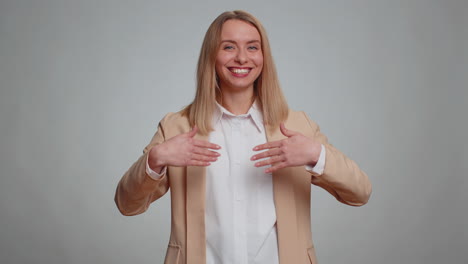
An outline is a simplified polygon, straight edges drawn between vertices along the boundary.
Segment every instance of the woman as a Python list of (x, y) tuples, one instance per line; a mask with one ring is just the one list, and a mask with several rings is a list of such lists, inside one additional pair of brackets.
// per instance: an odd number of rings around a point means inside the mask
[(205, 36), (199, 59), (197, 73), (197, 91), (194, 101), (181, 112), (168, 114), (159, 124), (158, 130), (142, 155), (125, 174), (118, 185), (115, 198), (119, 210), (125, 215), (139, 214), (147, 210), (150, 204), (171, 189), (172, 222), (170, 239), (165, 262), (169, 264), (176, 263), (317, 263), (310, 230), (310, 195), (311, 183), (322, 187), (344, 203), (355, 206), (366, 204), (371, 192), (371, 185), (366, 175), (355, 163), (329, 144), (317, 125), (302, 112), (290, 111), (281, 92), (267, 37), (264, 28), (256, 18), (243, 11), (223, 12), (210, 26)]

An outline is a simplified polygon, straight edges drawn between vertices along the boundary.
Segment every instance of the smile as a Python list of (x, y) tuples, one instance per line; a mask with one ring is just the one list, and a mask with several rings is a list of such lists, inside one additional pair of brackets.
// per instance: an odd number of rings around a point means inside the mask
[(229, 68), (229, 69), (232, 73), (244, 75), (244, 74), (248, 74), (251, 70), (251, 68)]

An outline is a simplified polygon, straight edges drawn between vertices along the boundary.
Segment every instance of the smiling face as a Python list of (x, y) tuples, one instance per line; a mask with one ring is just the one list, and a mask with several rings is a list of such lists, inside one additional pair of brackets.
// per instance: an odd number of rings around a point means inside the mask
[(255, 81), (262, 72), (263, 64), (263, 56), (261, 46), (261, 38), (257, 29), (250, 23), (234, 19), (224, 22), (222, 29), (219, 49), (217, 55), (215, 68), (218, 77), (221, 90), (225, 91), (236, 92), (248, 91), (253, 92), (253, 85)]

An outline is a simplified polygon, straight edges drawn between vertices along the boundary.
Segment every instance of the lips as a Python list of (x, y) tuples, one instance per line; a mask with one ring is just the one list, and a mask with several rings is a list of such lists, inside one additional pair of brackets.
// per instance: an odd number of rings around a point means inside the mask
[(248, 75), (252, 68), (244, 67), (228, 67), (229, 70), (234, 76), (241, 77)]

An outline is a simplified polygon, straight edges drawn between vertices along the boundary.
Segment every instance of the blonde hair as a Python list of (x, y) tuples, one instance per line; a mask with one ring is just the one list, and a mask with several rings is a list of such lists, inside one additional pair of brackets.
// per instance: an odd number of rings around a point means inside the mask
[(284, 96), (281, 90), (267, 35), (265, 30), (261, 23), (252, 15), (244, 11), (237, 10), (224, 12), (215, 19), (209, 27), (204, 38), (199, 57), (197, 68), (197, 88), (195, 97), (192, 103), (182, 110), (182, 114), (188, 117), (191, 127), (196, 124), (201, 134), (205, 135), (212, 131), (212, 115), (215, 110), (216, 104), (216, 99), (221, 99), (221, 92), (217, 81), (217, 77), (215, 69), (215, 64), (220, 42), (220, 38), (223, 25), (226, 21), (233, 19), (244, 21), (249, 23), (257, 29), (261, 37), (261, 46), (263, 54), (263, 71), (254, 83), (254, 91), (263, 114), (264, 124), (272, 127), (276, 127), (287, 118), (288, 112), (288, 107)]

